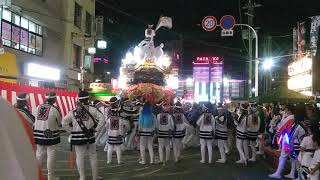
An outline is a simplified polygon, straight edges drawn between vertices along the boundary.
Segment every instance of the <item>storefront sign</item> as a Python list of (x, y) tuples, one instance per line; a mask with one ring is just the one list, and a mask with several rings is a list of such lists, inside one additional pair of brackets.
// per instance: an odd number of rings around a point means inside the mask
[(16, 57), (14, 54), (8, 53), (3, 53), (5, 54), (0, 54), (0, 81), (15, 83), (16, 83), (16, 79), (18, 76), (18, 71), (16, 61)]
[(199, 56), (197, 57), (196, 57), (193, 63), (194, 64), (210, 64), (208, 63), (215, 64), (221, 64), (223, 63), (221, 58), (216, 56)]
[(311, 71), (312, 67), (312, 59), (310, 58), (305, 58), (307, 57), (303, 58), (295, 62), (291, 63), (288, 67), (288, 75), (291, 76), (292, 76), (306, 72)]
[(27, 66), (27, 72), (26, 74), (31, 77), (35, 77), (41, 79), (56, 80), (60, 80), (60, 70), (55, 68), (50, 67), (37, 64), (33, 63), (28, 63)]

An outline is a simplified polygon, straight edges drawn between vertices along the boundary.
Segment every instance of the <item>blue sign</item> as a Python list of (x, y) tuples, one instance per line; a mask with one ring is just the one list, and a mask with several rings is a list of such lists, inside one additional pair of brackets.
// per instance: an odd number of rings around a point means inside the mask
[(235, 20), (233, 16), (229, 15), (227, 15), (223, 16), (220, 20), (220, 24), (221, 28), (225, 30), (229, 30), (233, 28), (235, 24)]

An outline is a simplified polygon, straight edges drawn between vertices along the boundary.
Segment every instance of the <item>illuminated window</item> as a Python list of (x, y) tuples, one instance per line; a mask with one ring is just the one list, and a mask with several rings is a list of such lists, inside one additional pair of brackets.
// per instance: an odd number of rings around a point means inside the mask
[(202, 84), (203, 83), (199, 82), (199, 95), (202, 95)]
[(2, 14), (1, 22), (0, 24), (1, 36), (3, 41), (3, 45), (20, 50), (26, 52), (40, 56), (42, 55), (43, 47), (42, 27), (39, 25), (25, 18), (13, 13), (9, 10), (4, 8), (0, 8), (0, 15)]
[(9, 10), (5, 9), (3, 9), (2, 19), (6, 20), (7, 21), (11, 22), (11, 12)]
[(22, 17), (21, 18), (21, 27), (26, 28), (24, 29), (28, 29), (29, 24), (28, 26), (28, 20)]

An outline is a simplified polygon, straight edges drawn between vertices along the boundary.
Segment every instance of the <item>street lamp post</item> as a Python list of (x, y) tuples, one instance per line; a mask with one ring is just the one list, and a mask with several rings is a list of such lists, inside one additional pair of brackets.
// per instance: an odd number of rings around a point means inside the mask
[[(258, 35), (255, 29), (251, 26), (247, 24), (235, 24), (235, 26), (244, 26), (250, 28), (253, 32), (255, 36), (256, 41), (255, 46), (255, 89), (254, 87), (255, 93), (255, 97), (259, 96), (258, 95), (259, 89), (258, 91), (258, 87), (259, 79), (258, 81), (259, 74), (258, 70), (259, 64), (258, 47)], [(251, 81), (251, 80), (252, 79), (248, 80)]]

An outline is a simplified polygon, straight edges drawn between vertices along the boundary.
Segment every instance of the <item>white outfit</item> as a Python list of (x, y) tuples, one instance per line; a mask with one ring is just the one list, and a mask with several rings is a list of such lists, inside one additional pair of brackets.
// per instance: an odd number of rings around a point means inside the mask
[[(288, 155), (285, 148), (286, 147), (286, 143), (283, 139), (285, 138), (282, 138), (281, 145), (281, 154), (280, 154), (278, 166), (276, 172), (270, 175), (269, 176), (269, 177), (274, 178), (281, 178), (282, 171), (283, 171), (285, 166)], [(280, 122), (277, 126), (277, 130), (279, 134), (279, 136), (283, 135), (284, 131), (287, 133), (290, 133), (287, 131), (291, 131), (292, 127), (291, 126), (289, 127), (290, 123), (291, 125), (293, 121), (294, 123), (294, 115), (290, 115), (284, 114), (283, 117)], [(291, 170), (296, 170), (295, 169), (295, 165), (294, 163), (290, 164), (294, 166), (294, 167), (291, 167)], [(291, 174), (292, 171), (289, 173)], [(282, 132), (279, 131), (281, 130)]]
[[(158, 136), (159, 148), (159, 156), (160, 162), (164, 162), (168, 161), (170, 157), (170, 153), (171, 149), (170, 144), (171, 137), (174, 129), (174, 123), (171, 114), (162, 112), (164, 113), (159, 113), (157, 116), (157, 120), (156, 127), (158, 131)], [(163, 149), (164, 150), (165, 148), (166, 156), (165, 160), (163, 159), (164, 155)]]
[(217, 139), (219, 151), (220, 153), (220, 157), (221, 157), (217, 162), (221, 163), (225, 163), (226, 161), (226, 152), (230, 151), (229, 150), (227, 142), (228, 138), (227, 120), (226, 116), (224, 115), (219, 116), (215, 117), (215, 139)]
[(133, 120), (133, 127), (130, 134), (127, 136), (126, 141), (126, 145), (127, 149), (133, 149), (135, 145), (134, 143), (134, 139), (136, 135), (138, 126), (138, 123), (139, 111), (138, 107), (134, 107), (130, 109), (126, 109), (125, 106), (122, 110), (121, 116), (127, 117), (126, 118), (128, 122), (129, 120), (130, 124)]
[(152, 119), (153, 123), (152, 126), (150, 128), (146, 128), (142, 127), (139, 123), (139, 130), (138, 130), (140, 138), (140, 147), (141, 161), (138, 163), (145, 164), (146, 162), (146, 153), (145, 151), (147, 146), (149, 153), (150, 159), (150, 163), (153, 164), (154, 162), (154, 158), (153, 143), (153, 139), (156, 123), (156, 118), (154, 115)]
[(185, 136), (187, 126), (189, 126), (186, 118), (183, 113), (177, 112), (175, 113), (173, 113), (174, 126), (173, 141), (173, 147), (174, 159), (176, 163), (180, 158), (181, 152), (183, 147), (182, 145), (182, 141)]
[[(107, 131), (106, 133), (106, 128), (104, 125), (101, 129), (101, 130), (98, 134), (96, 138), (96, 142), (97, 146), (101, 146), (105, 145), (106, 141), (106, 136), (105, 138)], [(108, 119), (109, 111), (109, 106), (106, 104), (102, 102), (98, 102), (100, 103), (96, 104), (96, 108), (104, 115), (105, 119)]]
[[(89, 157), (92, 170), (92, 174), (93, 180), (97, 180), (98, 176), (97, 163), (97, 153), (96, 151), (95, 136), (93, 132), (90, 137), (85, 134), (78, 123), (75, 116), (79, 116), (79, 120), (83, 122), (84, 126), (89, 130), (95, 131), (95, 129), (99, 132), (106, 122), (103, 115), (96, 108), (87, 105), (83, 105), (90, 113), (94, 119), (92, 119), (83, 109), (79, 114), (76, 109), (71, 111), (63, 118), (62, 125), (66, 131), (71, 132), (71, 144), (75, 147), (76, 159), (77, 166), (80, 176), (80, 180), (85, 180), (85, 175), (84, 158), (87, 152)], [(95, 128), (95, 124), (94, 121), (99, 121), (97, 127)], [(69, 126), (69, 123), (72, 123), (72, 127)]]
[(240, 160), (236, 162), (241, 163), (246, 163), (246, 162), (248, 158), (248, 148), (247, 131), (247, 123), (248, 119), (252, 116), (246, 115), (240, 115), (238, 119), (238, 120), (233, 121), (235, 122), (237, 132), (236, 133), (236, 145), (240, 156)]
[(48, 176), (48, 180), (54, 180), (55, 178), (54, 168), (56, 159), (56, 144), (60, 143), (60, 135), (59, 126), (61, 123), (61, 115), (57, 107), (49, 104), (42, 104), (37, 107), (36, 112), (36, 120), (35, 120), (33, 133), (35, 141), (35, 144), (37, 144), (36, 156), (40, 164), (42, 163), (46, 153), (47, 155), (47, 162)]
[[(315, 152), (311, 162), (309, 170), (310, 169), (311, 169), (315, 167), (315, 165), (316, 167), (319, 162), (320, 164), (320, 149), (317, 149)], [(309, 174), (310, 180), (319, 180), (319, 170), (320, 169), (316, 170), (314, 174), (310, 175), (312, 174)]]
[(120, 117), (117, 111), (115, 114), (111, 113), (111, 114), (107, 120), (106, 122), (106, 126), (108, 134), (108, 144), (107, 159), (107, 163), (111, 163), (113, 150), (114, 151), (116, 151), (117, 155), (117, 160), (119, 165), (121, 162), (121, 152), (122, 154), (121, 145), (123, 144), (124, 138), (124, 134), (128, 131), (129, 127), (129, 125), (127, 121), (121, 118)]
[(210, 113), (203, 113), (199, 118), (197, 122), (197, 124), (200, 128), (199, 137), (200, 137), (201, 153), (201, 163), (205, 163), (206, 149), (208, 150), (208, 163), (212, 163), (212, 145), (214, 130), (214, 118), (212, 114)]
[(309, 135), (309, 136), (304, 137), (301, 143), (301, 148), (303, 148), (303, 151), (300, 151), (298, 158), (299, 164), (300, 162), (300, 166), (298, 169), (299, 172), (298, 175), (301, 179), (302, 175), (306, 179), (305, 175), (307, 175), (308, 170), (310, 166), (314, 153), (315, 149), (313, 145), (312, 136), (313, 135)]
[[(256, 161), (256, 140), (257, 140), (260, 127), (260, 120), (259, 116), (255, 115), (249, 115), (249, 117), (247, 123), (247, 139), (248, 137), (249, 144), (251, 148), (252, 156), (250, 159), (250, 161)], [(254, 122), (254, 118), (256, 118), (257, 122), (255, 124)]]
[(298, 153), (300, 148), (300, 144), (305, 134), (305, 130), (299, 125), (294, 125), (291, 130), (290, 134), (291, 136), (291, 140), (290, 145), (293, 150), (294, 154), (293, 156), (290, 156), (291, 167), (291, 171), (290, 172), (286, 177), (294, 179), (295, 177), (296, 171), (298, 170), (297, 167), (297, 161), (296, 156), (298, 156), (297, 152)]

